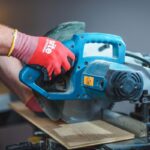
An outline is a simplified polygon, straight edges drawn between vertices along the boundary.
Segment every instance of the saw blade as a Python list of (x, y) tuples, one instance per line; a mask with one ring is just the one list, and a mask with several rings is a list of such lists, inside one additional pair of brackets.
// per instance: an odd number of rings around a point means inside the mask
[(112, 103), (99, 100), (95, 100), (83, 101), (78, 100), (64, 101), (66, 100), (60, 101), (46, 100), (46, 99), (39, 95), (37, 95), (38, 101), (43, 110), (48, 117), (52, 120), (56, 121), (60, 119), (66, 122), (67, 123), (73, 123), (85, 121), (100, 119), (102, 110), (107, 108), (111, 108), (112, 104)]

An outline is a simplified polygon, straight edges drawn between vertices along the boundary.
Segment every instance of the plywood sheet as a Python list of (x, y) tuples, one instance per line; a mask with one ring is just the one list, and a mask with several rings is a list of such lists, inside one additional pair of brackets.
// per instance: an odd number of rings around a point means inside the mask
[(45, 117), (46, 118), (40, 117), (38, 116), (27, 108), (20, 102), (14, 102), (16, 103), (11, 103), (11, 108), (21, 115), (23, 117), (33, 124), (53, 138), (64, 146), (68, 149), (72, 149), (86, 147), (96, 145), (113, 142), (125, 140), (134, 138), (134, 134), (128, 132), (112, 125), (104, 121), (100, 120), (85, 122), (73, 124), (66, 124), (62, 122), (56, 122), (52, 121)]

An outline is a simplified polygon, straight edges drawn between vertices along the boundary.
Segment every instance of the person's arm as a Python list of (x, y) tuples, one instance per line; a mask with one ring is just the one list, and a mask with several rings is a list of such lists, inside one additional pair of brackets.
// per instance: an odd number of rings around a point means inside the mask
[(8, 27), (3, 25), (0, 25), (0, 55), (7, 55), (11, 46), (13, 37), (14, 29)]
[(17, 59), (13, 57), (7, 58), (9, 57), (4, 56), (0, 56), (0, 79), (11, 91), (17, 95), (19, 99), (23, 101), (25, 103), (27, 102), (29, 98), (33, 95), (32, 90), (30, 89), (22, 83), (19, 80), (19, 73), (22, 68), (23, 67), (21, 62)]
[(22, 68), (22, 66), (21, 62), (17, 59), (13, 57), (9, 57), (9, 58), (5, 56), (0, 56), (0, 79), (11, 91), (17, 95), (19, 99), (23, 101), (25, 104), (27, 100), (28, 99), (32, 92), (31, 89), (30, 89), (23, 84), (19, 81), (19, 73)]
[[(19, 59), (23, 62), (27, 64), (30, 64), (39, 65), (45, 68), (47, 72), (50, 79), (53, 73), (56, 75), (60, 74), (62, 68), (66, 71), (68, 71), (71, 67), (70, 63), (68, 60), (69, 57), (73, 62), (75, 59), (75, 57), (73, 53), (60, 42), (46, 37), (40, 37), (32, 36), (19, 32), (15, 32), (15, 30), (5, 26), (1, 25), (0, 26), (0, 55), (7, 55), (9, 54)], [(14, 46), (11, 45), (15, 44), (14, 45)], [(12, 51), (9, 50), (12, 49)], [(15, 39), (14, 37), (15, 34)]]
[(0, 79), (12, 92), (16, 94), (21, 101), (31, 110), (35, 112), (43, 112), (41, 108), (38, 103), (37, 104), (36, 98), (33, 93), (32, 90), (20, 82), (18, 76), (19, 78), (19, 73), (22, 68), (23, 67), (21, 62), (17, 59), (13, 57), (0, 56)]

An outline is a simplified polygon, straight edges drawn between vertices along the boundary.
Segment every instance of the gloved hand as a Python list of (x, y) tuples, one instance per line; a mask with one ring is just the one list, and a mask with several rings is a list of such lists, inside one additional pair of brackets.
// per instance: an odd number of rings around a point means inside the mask
[(75, 59), (75, 57), (73, 53), (60, 42), (46, 37), (39, 37), (31, 36), (18, 32), (17, 37), (15, 44), (15, 48), (12, 54), (14, 56), (26, 63), (28, 64), (32, 64), (39, 65), (46, 68), (48, 72), (50, 79), (53, 72), (56, 76), (57, 75), (61, 73), (61, 67), (64, 68), (65, 71), (68, 71), (71, 67), (70, 62), (69, 64), (68, 58), (70, 58), (73, 62)]
[(32, 56), (29, 60), (28, 63), (31, 64), (39, 64), (37, 65), (44, 66), (47, 70), (50, 77), (53, 72), (54, 72), (55, 75), (57, 75), (61, 73), (61, 67), (63, 67), (67, 72), (71, 67), (68, 61), (68, 57), (74, 61), (75, 59), (75, 58), (72, 52), (67, 49), (63, 44), (58, 41), (55, 41), (55, 40), (43, 37), (40, 37), (38, 43), (37, 47), (34, 52)]
[(37, 99), (33, 96), (31, 97), (30, 98), (26, 103), (25, 105), (32, 111), (38, 113), (44, 112), (43, 111), (42, 109), (36, 100)]

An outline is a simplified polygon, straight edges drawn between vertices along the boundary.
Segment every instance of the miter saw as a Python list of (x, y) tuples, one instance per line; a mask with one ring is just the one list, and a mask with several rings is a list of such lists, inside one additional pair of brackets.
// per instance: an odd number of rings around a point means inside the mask
[[(100, 33), (84, 33), (85, 24), (74, 22), (73, 24), (69, 23), (65, 23), (57, 28), (60, 32), (54, 32), (50, 31), (45, 35), (61, 41), (67, 47), (76, 55), (76, 61), (72, 65), (72, 69), (68, 72), (57, 77), (52, 80), (49, 80), (45, 68), (27, 65), (23, 68), (20, 74), (20, 80), (34, 91), (43, 110), (50, 119), (55, 120), (61, 119), (68, 123), (71, 123), (96, 119), (103, 118), (111, 122), (111, 119), (107, 119), (110, 117), (115, 118), (115, 114), (113, 115), (108, 112), (112, 107), (115, 102), (128, 101), (136, 104), (136, 112), (132, 114), (135, 118), (143, 117), (141, 121), (149, 122), (149, 109), (144, 106), (149, 106), (150, 96), (150, 57), (148, 56), (144, 56), (138, 53), (133, 53), (126, 51), (126, 46), (121, 37), (115, 35)], [(135, 126), (138, 124), (131, 120), (130, 124), (134, 122)], [(145, 124), (142, 124), (142, 129), (146, 127)], [(142, 117), (143, 105), (145, 109)], [(73, 29), (74, 25), (79, 28)], [(62, 38), (63, 33), (66, 36)]]

